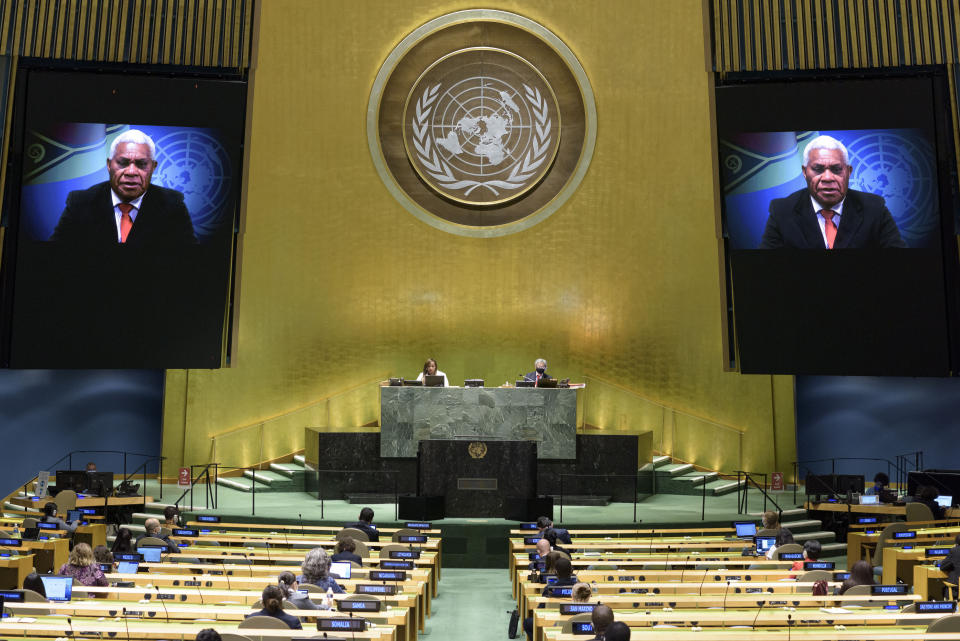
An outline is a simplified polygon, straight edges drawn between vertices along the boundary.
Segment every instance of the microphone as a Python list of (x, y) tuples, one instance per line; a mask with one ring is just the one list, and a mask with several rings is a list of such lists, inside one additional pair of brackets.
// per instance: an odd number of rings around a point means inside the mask
[(669, 544), (666, 549), (666, 554), (665, 561), (664, 570), (669, 570), (669, 560), (672, 547)]
[(685, 570), (689, 561), (691, 557), (690, 555), (687, 555), (684, 561), (684, 563), (681, 569), (680, 579), (680, 583), (682, 583)]
[(702, 597), (702, 588), (705, 581), (709, 572), (709, 570), (708, 569), (704, 569), (702, 578), (698, 588), (698, 595)]
[(759, 617), (761, 612), (766, 603), (766, 600), (762, 600), (758, 609), (758, 611), (751, 625), (751, 628), (755, 627), (757, 621)]
[(203, 597), (201, 588), (199, 584), (201, 582), (197, 581), (198, 585), (196, 586), (201, 603), (201, 605), (205, 605), (204, 599)]
[(252, 569), (252, 564), (249, 559), (245, 553), (241, 552), (241, 555), (247, 562), (248, 571), (250, 578), (253, 578)]
[(74, 637), (76, 636), (72, 625), (72, 618), (68, 616), (67, 619), (68, 624), (70, 628), (70, 631), (69, 636)]
[(125, 625), (126, 631), (127, 641), (130, 641), (129, 624), (127, 620), (127, 610), (125, 606), (122, 609), (123, 618)]
[(300, 526), (301, 532), (301, 536), (305, 536), (304, 532), (304, 528), (303, 523), (302, 516), (303, 515), (298, 513), (298, 515)]
[(726, 587), (724, 593), (722, 605), (722, 609), (724, 613), (725, 611), (725, 606), (727, 595), (730, 586), (730, 582), (729, 578), (726, 582)]
[(224, 561), (221, 561), (221, 565), (223, 568), (224, 576), (226, 579), (228, 586), (228, 590), (232, 590), (230, 583), (229, 574), (228, 572)]
[(169, 623), (169, 615), (164, 601), (161, 597), (160, 590), (159, 586), (155, 585), (155, 589), (157, 592), (157, 599), (161, 604), (164, 610), (167, 623)]

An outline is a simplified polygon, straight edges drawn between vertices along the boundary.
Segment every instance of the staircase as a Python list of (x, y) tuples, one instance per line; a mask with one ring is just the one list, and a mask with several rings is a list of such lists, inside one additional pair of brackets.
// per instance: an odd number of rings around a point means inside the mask
[(717, 472), (709, 472), (697, 471), (692, 464), (684, 463), (673, 463), (669, 456), (655, 456), (652, 462), (643, 466), (639, 471), (655, 473), (656, 479), (656, 494), (697, 495), (701, 495), (705, 485), (707, 496), (719, 496), (735, 492), (742, 483), (735, 480), (721, 479)]
[[(841, 562), (846, 564), (847, 547), (845, 543), (836, 541), (835, 532), (823, 530), (821, 520), (807, 518), (807, 511), (802, 508), (783, 510), (781, 517), (781, 525), (790, 530), (796, 543), (803, 545), (805, 541), (813, 539), (820, 541), (822, 548), (820, 560), (838, 562), (838, 568)], [(750, 519), (760, 520), (762, 513), (749, 513)]]
[(217, 484), (223, 487), (247, 493), (254, 492), (303, 492), (305, 487), (304, 477), (306, 473), (304, 455), (294, 455), (293, 461), (285, 463), (271, 463), (268, 470), (245, 471), (243, 477), (218, 477)]

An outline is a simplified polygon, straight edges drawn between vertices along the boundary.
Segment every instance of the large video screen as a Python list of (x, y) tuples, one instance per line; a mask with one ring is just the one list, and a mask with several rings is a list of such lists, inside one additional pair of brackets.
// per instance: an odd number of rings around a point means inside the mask
[(242, 153), (245, 83), (240, 81), (27, 70), (18, 76), (5, 208), (8, 224), (4, 255), (4, 365), (18, 368), (219, 368), (225, 354)]
[(949, 106), (944, 79), (933, 72), (916, 77), (862, 79), (798, 78), (790, 82), (740, 81), (716, 88), (723, 241), (736, 350), (731, 359), (743, 373), (818, 374), (946, 375), (951, 371), (953, 295), (947, 294), (956, 273), (953, 202), (949, 186)]

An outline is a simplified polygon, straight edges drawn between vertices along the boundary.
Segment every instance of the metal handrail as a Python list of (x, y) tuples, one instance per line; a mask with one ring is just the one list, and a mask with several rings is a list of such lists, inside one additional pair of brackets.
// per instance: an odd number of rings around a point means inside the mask
[(882, 457), (838, 457), (807, 460), (803, 461), (799, 460), (793, 462), (794, 472), (794, 501), (796, 501), (797, 488), (800, 481), (799, 471), (800, 465), (804, 464), (808, 474), (813, 472), (808, 465), (818, 463), (831, 462), (831, 474), (837, 474), (837, 461), (874, 461), (886, 463), (888, 468), (888, 478), (892, 470), (896, 470), (896, 483), (899, 488), (907, 481), (909, 470), (907, 469), (908, 457), (914, 456), (914, 465), (918, 470), (922, 467), (923, 451), (917, 451), (906, 454), (896, 455), (897, 463)]
[(54, 463), (46, 469), (53, 471), (64, 459), (68, 459), (68, 465), (69, 469), (73, 469), (72, 458), (74, 454), (123, 454), (123, 473), (126, 477), (127, 456), (147, 457), (149, 459), (154, 459), (163, 460), (164, 457), (153, 454), (145, 454), (120, 450), (74, 450), (64, 455)]
[[(782, 515), (783, 510), (775, 500), (767, 494), (767, 473), (752, 473), (742, 470), (734, 470), (738, 475), (738, 514), (746, 513), (748, 504), (748, 490), (751, 483), (763, 494), (764, 498), (763, 512), (767, 511), (767, 500), (778, 510), (778, 515)], [(764, 486), (762, 487), (753, 479), (753, 475), (762, 476), (764, 481)], [(743, 491), (741, 500), (740, 487), (741, 479), (743, 482)]]

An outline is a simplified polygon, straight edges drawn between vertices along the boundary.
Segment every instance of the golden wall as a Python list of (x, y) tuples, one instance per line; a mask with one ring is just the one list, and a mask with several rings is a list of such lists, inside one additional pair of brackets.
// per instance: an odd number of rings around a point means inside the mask
[(384, 58), (413, 28), (450, 11), (477, 7), (474, 2), (423, 0), (388, 1), (274, 0), (261, 3), (255, 50), (235, 348), (232, 367), (216, 371), (168, 371), (164, 415), (165, 475), (172, 476), (177, 466), (216, 459), (225, 465), (246, 465), (302, 448), (304, 424), (344, 428), (377, 420), (376, 379), (388, 375), (414, 377), (430, 355), (454, 382), (478, 376), (495, 385), (531, 369), (535, 357), (548, 358), (553, 375), (597, 382), (587, 387), (585, 420), (608, 431), (660, 430), (653, 445), (720, 470), (787, 471), (795, 457), (792, 379), (724, 372), (721, 277), (715, 214), (714, 158), (704, 8), (700, 1), (490, 1), (484, 6), (515, 12), (543, 24), (561, 38), (581, 60), (597, 97), (598, 135), (592, 164), (578, 191), (550, 218), (526, 231), (489, 240), (454, 236), (422, 223), (399, 205), (380, 181), (368, 151), (365, 118), (371, 84)]

